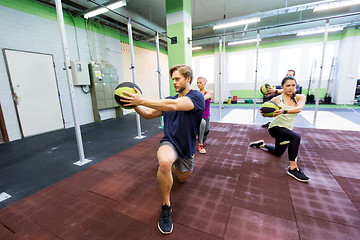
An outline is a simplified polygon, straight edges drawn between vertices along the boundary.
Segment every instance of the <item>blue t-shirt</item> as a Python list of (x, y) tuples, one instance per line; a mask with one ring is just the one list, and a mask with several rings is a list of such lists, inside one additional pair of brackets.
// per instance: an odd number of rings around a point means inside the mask
[[(193, 103), (194, 109), (187, 111), (175, 111), (163, 112), (164, 124), (164, 136), (160, 142), (167, 141), (171, 142), (177, 150), (179, 157), (184, 158), (190, 158), (195, 154), (196, 138), (203, 115), (205, 107), (205, 102), (203, 94), (199, 91), (194, 90), (190, 90), (186, 95)], [(166, 97), (168, 99), (177, 99), (178, 95)]]

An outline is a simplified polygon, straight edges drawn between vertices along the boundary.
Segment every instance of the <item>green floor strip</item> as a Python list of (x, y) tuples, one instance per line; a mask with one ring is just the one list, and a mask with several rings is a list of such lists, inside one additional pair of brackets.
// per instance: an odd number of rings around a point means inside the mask
[[(355, 109), (359, 109), (360, 107), (360, 106), (356, 105), (352, 105), (338, 104), (340, 105), (332, 104), (319, 104), (319, 108), (327, 108), (346, 109), (350, 109), (348, 108)], [(224, 102), (223, 106), (242, 107), (247, 108), (252, 108), (253, 106), (252, 102), (251, 104), (247, 103), (229, 104), (225, 104)], [(315, 108), (315, 104), (307, 104), (306, 103), (305, 108)], [(217, 103), (211, 103), (211, 106), (219, 106), (219, 104)], [(262, 103), (258, 103), (257, 102), (256, 107), (261, 107)]]

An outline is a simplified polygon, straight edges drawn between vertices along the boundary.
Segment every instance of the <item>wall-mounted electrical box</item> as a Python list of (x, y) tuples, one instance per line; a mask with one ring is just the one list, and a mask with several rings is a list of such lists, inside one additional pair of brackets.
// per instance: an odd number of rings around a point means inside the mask
[(105, 63), (98, 63), (92, 62), (89, 66), (90, 77), (91, 81), (91, 95), (93, 108), (94, 118), (96, 122), (100, 122), (101, 118), (99, 112), (100, 108), (101, 109), (115, 108), (117, 118), (118, 117), (122, 116), (122, 110), (116, 102), (114, 98), (114, 91), (116, 87), (117, 87), (119, 83), (119, 79), (117, 74), (117, 70), (115, 66)]
[(90, 85), (90, 79), (89, 74), (88, 63), (81, 62), (75, 61), (70, 61), (72, 76), (74, 85), (76, 86), (83, 85)]

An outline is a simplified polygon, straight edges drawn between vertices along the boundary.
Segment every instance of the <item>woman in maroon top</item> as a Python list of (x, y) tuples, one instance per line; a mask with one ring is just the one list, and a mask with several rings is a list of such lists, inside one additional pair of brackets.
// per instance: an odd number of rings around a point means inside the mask
[(208, 80), (204, 77), (198, 77), (197, 81), (197, 85), (199, 89), (200, 92), (204, 95), (205, 103), (205, 108), (203, 118), (200, 125), (198, 139), (198, 151), (203, 154), (207, 153), (204, 147), (204, 142), (207, 138), (207, 136), (209, 132), (210, 112), (210, 105), (211, 99), (213, 95), (213, 91), (211, 90), (206, 90), (205, 88), (207, 81)]

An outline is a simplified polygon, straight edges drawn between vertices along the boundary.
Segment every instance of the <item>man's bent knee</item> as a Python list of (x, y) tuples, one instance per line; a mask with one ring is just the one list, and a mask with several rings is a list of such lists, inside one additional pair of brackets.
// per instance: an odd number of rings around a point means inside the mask
[(176, 176), (180, 183), (183, 183), (187, 181), (187, 180), (190, 176), (192, 172), (190, 171), (184, 172), (180, 172), (176, 170)]
[(172, 162), (170, 161), (162, 160), (164, 161), (159, 161), (159, 167), (160, 171), (164, 172), (168, 172), (171, 171)]

